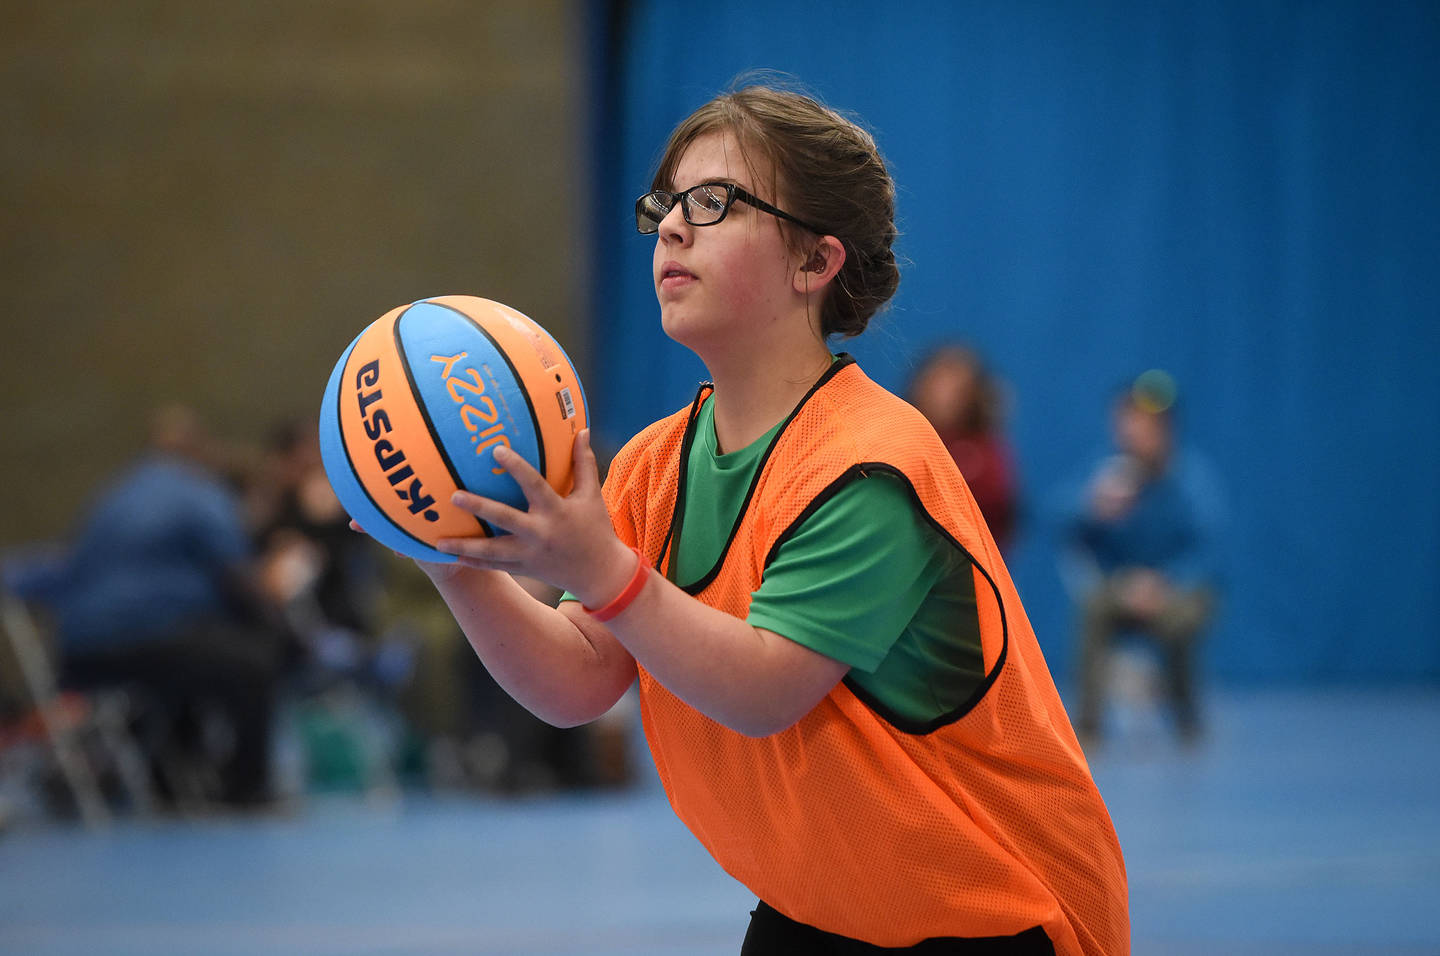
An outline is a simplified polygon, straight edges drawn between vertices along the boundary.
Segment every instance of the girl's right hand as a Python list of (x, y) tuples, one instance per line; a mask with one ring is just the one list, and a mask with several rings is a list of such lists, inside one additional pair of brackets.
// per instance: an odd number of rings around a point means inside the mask
[(513, 477), (526, 497), (527, 508), (521, 509), (467, 492), (457, 492), (451, 502), (492, 526), (504, 529), (509, 534), (495, 538), (452, 538), (439, 541), (438, 550), (456, 554), (466, 566), (504, 571), (541, 580), (598, 607), (619, 592), (633, 571), (635, 559), (631, 550), (617, 537), (603, 498), (596, 460), (585, 428), (575, 437), (572, 448), (574, 482), (569, 494), (561, 496), (531, 464), (510, 448), (496, 448), (493, 460)]

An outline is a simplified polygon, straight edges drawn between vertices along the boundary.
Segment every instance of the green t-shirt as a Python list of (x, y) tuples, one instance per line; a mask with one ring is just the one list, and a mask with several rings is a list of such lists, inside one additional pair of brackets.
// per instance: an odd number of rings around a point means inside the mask
[[(880, 471), (848, 484), (820, 507), (779, 548), (752, 600), (746, 620), (850, 666), (849, 682), (895, 716), (920, 724), (950, 712), (965, 702), (984, 677), (972, 568), (968, 560), (922, 517), (907, 485), (896, 476)], [(729, 538), (754, 476), (779, 426), (741, 450), (719, 455), (714, 431), (713, 400), (707, 399), (700, 409), (687, 469), (686, 506), (676, 546), (675, 581), (683, 586), (697, 581), (711, 570)]]

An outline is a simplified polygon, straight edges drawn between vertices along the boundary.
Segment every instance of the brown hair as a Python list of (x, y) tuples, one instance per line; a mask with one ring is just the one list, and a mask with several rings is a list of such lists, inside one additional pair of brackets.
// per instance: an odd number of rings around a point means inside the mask
[[(752, 174), (760, 179), (762, 166), (753, 160), (752, 152), (764, 160), (775, 201), (789, 213), (839, 239), (848, 253), (821, 310), (821, 335), (859, 336), (872, 316), (894, 295), (900, 278), (892, 247), (896, 237), (894, 184), (872, 136), (853, 121), (804, 94), (767, 85), (749, 85), (726, 92), (700, 107), (675, 129), (667, 144), (651, 188), (675, 189), (672, 176), (685, 150), (699, 137), (714, 132), (731, 132), (738, 140)], [(777, 219), (791, 252), (808, 255), (802, 228)]]

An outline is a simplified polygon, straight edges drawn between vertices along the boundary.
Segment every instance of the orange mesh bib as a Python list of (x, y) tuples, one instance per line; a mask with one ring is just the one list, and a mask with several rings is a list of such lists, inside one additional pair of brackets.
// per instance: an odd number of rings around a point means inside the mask
[[(971, 701), (929, 727), (898, 729), (860, 700), (843, 682), (796, 725), (766, 738), (749, 738), (707, 718), (671, 694), (641, 668), (639, 681), (645, 730), (667, 795), (675, 811), (725, 869), (778, 911), (800, 922), (883, 946), (906, 946), (932, 936), (984, 937), (1016, 934), (1039, 924), (1061, 954), (1125, 954), (1129, 949), (1126, 877), (1118, 841), (1012, 583), (959, 472), (920, 413), (871, 382), (852, 361), (842, 359), (813, 389), (775, 440), (718, 575), (696, 596), (742, 619), (770, 556), (806, 513), (848, 481), (883, 468), (904, 478), (930, 521), (968, 556), (973, 568), (987, 678)], [(693, 409), (652, 425), (628, 444), (613, 464), (604, 489), (617, 532), (662, 567), (681, 485), (682, 452)]]

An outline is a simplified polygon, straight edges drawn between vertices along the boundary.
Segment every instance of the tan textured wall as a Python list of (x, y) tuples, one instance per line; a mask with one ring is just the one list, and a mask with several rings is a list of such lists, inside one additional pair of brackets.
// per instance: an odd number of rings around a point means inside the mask
[(585, 372), (579, 321), (587, 265), (568, 194), (583, 174), (579, 92), (584, 81), (579, 23), (565, 0), (375, 0), (242, 3), (187, 0), (41, 2), (6, 2), (6, 27), (0, 31), (0, 283), (6, 303), (0, 351), (0, 412), (7, 455), (0, 471), (0, 545), (63, 535), (89, 493), (138, 449), (149, 409), (172, 400), (194, 404), (223, 436), (254, 442), (279, 418), (315, 412), (329, 367), (355, 332), (388, 308), (427, 295), (464, 291), (506, 301), (552, 329)]

